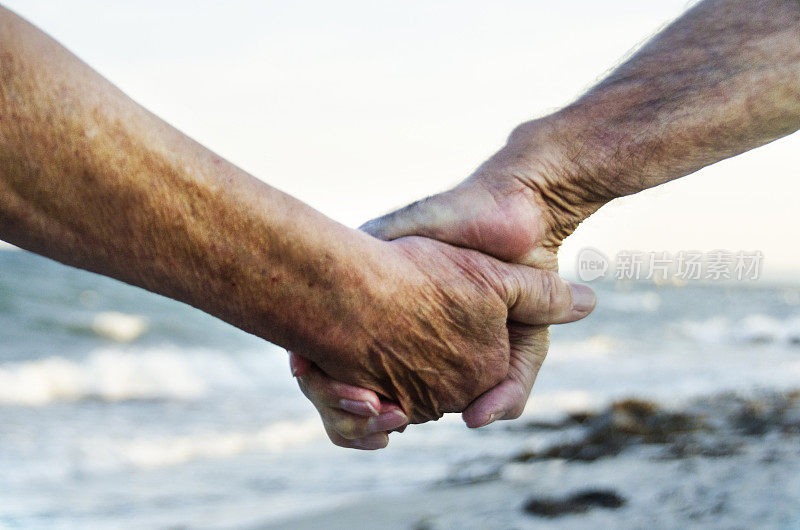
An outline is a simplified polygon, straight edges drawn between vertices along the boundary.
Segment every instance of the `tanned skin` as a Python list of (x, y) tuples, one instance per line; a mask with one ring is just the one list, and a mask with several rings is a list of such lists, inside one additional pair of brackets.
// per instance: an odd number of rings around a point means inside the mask
[[(509, 331), (508, 319), (532, 325), (572, 321), (588, 314), (595, 303), (572, 304), (575, 289), (551, 273), (504, 263), (477, 252), (414, 236), (389, 243), (336, 223), (301, 202), (252, 177), (149, 113), (41, 31), (7, 10), (0, 8), (0, 238), (70, 265), (103, 274), (195, 306), (242, 329), (305, 355), (334, 378), (369, 389), (400, 404), (405, 413), (388, 424), (434, 420), (447, 411), (462, 411), (473, 399), (502, 380), (508, 372), (510, 352), (522, 346)], [(362, 444), (365, 449), (385, 446), (386, 435), (380, 434)]]
[[(506, 146), (457, 187), (370, 222), (363, 227), (367, 232), (388, 240), (410, 235), (425, 236), (481, 251), (507, 261), (556, 271), (558, 247), (584, 219), (613, 199), (656, 186), (790, 134), (800, 128), (800, 0), (706, 0), (699, 3), (644, 45), (639, 51), (574, 103), (551, 115), (522, 124), (511, 133)], [(499, 419), (512, 419), (520, 416), (547, 351), (547, 330), (543, 327), (523, 331), (534, 346), (513, 357), (507, 380), (477, 399), (464, 413), (465, 422), (475, 428)], [(336, 398), (344, 394), (370, 404), (373, 409), (390, 410), (390, 406), (369, 391), (335, 383), (298, 357), (292, 358), (296, 374), (301, 376), (301, 386), (322, 414), (334, 442), (347, 446), (372, 432), (362, 412), (345, 403), (344, 409)], [(327, 418), (336, 418), (340, 431)]]

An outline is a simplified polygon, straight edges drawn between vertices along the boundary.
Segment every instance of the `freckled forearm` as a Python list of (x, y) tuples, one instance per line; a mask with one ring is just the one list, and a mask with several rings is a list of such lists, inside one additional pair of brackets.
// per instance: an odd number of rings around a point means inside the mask
[(674, 22), (578, 101), (555, 114), (519, 127), (506, 149), (526, 155), (530, 139), (527, 130), (547, 131), (548, 139), (558, 146), (559, 159), (547, 185), (558, 188), (554, 193), (572, 202), (582, 201), (595, 208), (616, 197), (634, 193), (693, 172), (705, 166), (775, 140), (800, 129), (800, 3), (796, 0), (705, 0)]
[(147, 112), (47, 36), (0, 7), (0, 237), (23, 248), (187, 302), (241, 328), (287, 347), (321, 349), (332, 332), (321, 324), (326, 316), (356, 314), (368, 266), (362, 255), (371, 247), (368, 237), (337, 224), (307, 206), (249, 176)]

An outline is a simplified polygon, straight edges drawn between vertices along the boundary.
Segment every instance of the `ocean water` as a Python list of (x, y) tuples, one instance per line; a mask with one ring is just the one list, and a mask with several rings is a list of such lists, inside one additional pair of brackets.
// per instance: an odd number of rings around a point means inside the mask
[[(290, 376), (284, 351), (186, 306), (111, 280), (19, 251), (0, 251), (0, 528), (113, 528), (236, 527), (273, 522), (377, 495), (418, 491), (452, 478), (478, 462), (515, 453), (525, 441), (506, 421), (474, 432), (465, 428), (456, 414), (393, 436), (388, 450), (370, 453), (335, 448), (327, 441), (318, 418)], [(600, 407), (619, 397), (647, 397), (667, 404), (722, 391), (800, 388), (800, 288), (744, 281), (738, 283), (658, 287), (651, 284), (596, 284), (600, 302), (593, 316), (580, 323), (554, 328), (552, 348), (525, 412), (527, 417), (551, 417), (572, 410)]]

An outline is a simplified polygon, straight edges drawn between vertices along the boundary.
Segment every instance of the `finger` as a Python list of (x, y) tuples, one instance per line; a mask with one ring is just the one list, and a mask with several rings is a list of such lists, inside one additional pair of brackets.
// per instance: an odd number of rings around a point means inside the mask
[(394, 410), (377, 416), (366, 418), (331, 408), (320, 412), (325, 426), (335, 432), (344, 439), (353, 440), (366, 437), (378, 433), (391, 431), (402, 427), (408, 423), (408, 418), (400, 410)]
[(508, 376), (505, 380), (480, 396), (462, 413), (462, 418), (470, 428), (482, 427), (500, 419), (515, 419), (521, 415), (529, 398), (530, 392), (546, 355), (549, 343), (549, 333), (547, 327), (509, 324), (509, 333), (511, 344), (511, 356)]
[[(381, 402), (381, 407), (379, 411), (381, 415), (386, 414), (393, 411), (397, 411), (405, 415), (400, 407), (396, 404), (382, 399)], [(393, 432), (397, 432), (401, 433), (405, 431), (405, 430), (409, 424), (407, 421), (406, 423), (396, 428), (392, 429)]]
[[(385, 421), (388, 413), (393, 412), (402, 417), (407, 417), (398, 405), (387, 400), (380, 399), (373, 391), (339, 382), (329, 377), (312, 363), (301, 356), (290, 352), (293, 357), (308, 365), (304, 370), (305, 375), (298, 378), (301, 388), (306, 395), (318, 409), (322, 407), (335, 408), (357, 415), (366, 417), (382, 415), (382, 419), (378, 421), (378, 425)], [(386, 430), (399, 430), (392, 426), (398, 422), (391, 420), (391, 426)]]
[[(447, 228), (457, 222), (459, 216), (454, 204), (444, 199), (441, 194), (417, 201), (386, 215), (372, 220), (362, 225), (360, 229), (379, 239), (391, 240), (406, 236), (415, 235), (445, 240), (448, 233)], [(444, 235), (445, 239), (441, 239)]]
[(381, 400), (380, 403), (379, 414), (383, 414), (395, 411), (403, 412), (401, 408), (396, 404), (392, 402), (385, 400)]
[(559, 324), (573, 322), (584, 318), (592, 312), (596, 304), (596, 295), (589, 287), (564, 280), (555, 272), (538, 269), (523, 265), (505, 264), (506, 276), (501, 280), (504, 285), (504, 292), (509, 310), (509, 318), (513, 321), (530, 325)]
[(312, 365), (311, 361), (293, 352), (287, 350), (289, 357), (290, 369), (293, 377), (301, 377), (307, 373), (309, 369)]
[(543, 238), (541, 226), (541, 213), (531, 208), (530, 204), (520, 205), (518, 201), (526, 201), (518, 193), (502, 198), (481, 180), (470, 178), (452, 189), (413, 203), (396, 211), (365, 223), (361, 229), (380, 239), (390, 240), (413, 235), (431, 238), (457, 246), (474, 249), (508, 262), (517, 262), (532, 251), (532, 245)]
[(439, 208), (431, 207), (431, 202), (436, 200), (433, 196), (417, 201), (395, 211), (364, 223), (360, 229), (377, 238), (389, 241), (410, 235), (417, 235), (424, 236), (431, 226), (439, 226), (437, 215)]
[(376, 450), (385, 448), (388, 444), (389, 439), (387, 433), (378, 433), (362, 438), (351, 440), (344, 438), (334, 431), (325, 429), (331, 442), (340, 447), (363, 450)]
[(340, 382), (328, 376), (314, 365), (310, 364), (305, 374), (298, 378), (301, 388), (306, 396), (311, 400), (318, 409), (322, 406), (341, 409), (350, 413), (363, 416), (377, 416), (382, 407), (381, 401), (376, 393), (370, 390)]

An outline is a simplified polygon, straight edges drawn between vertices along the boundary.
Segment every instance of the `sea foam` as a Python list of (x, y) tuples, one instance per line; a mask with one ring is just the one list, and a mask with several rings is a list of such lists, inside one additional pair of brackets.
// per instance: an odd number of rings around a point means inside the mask
[(190, 399), (202, 396), (208, 386), (198, 372), (197, 363), (192, 363), (186, 355), (168, 351), (156, 350), (136, 352), (101, 350), (79, 361), (58, 357), (51, 357), (33, 361), (0, 364), (0, 404), (29, 405), (44, 405), (56, 401), (75, 401), (83, 399), (98, 399), (112, 401), (131, 399)]
[(82, 449), (85, 457), (91, 462), (90, 467), (106, 469), (133, 468), (149, 469), (175, 465), (197, 460), (213, 458), (226, 458), (250, 452), (280, 452), (322, 438), (324, 434), (320, 421), (314, 417), (298, 421), (282, 421), (273, 423), (260, 429), (249, 431), (209, 432), (192, 435), (142, 437), (130, 439), (96, 438), (84, 441)]
[(732, 319), (724, 317), (714, 317), (710, 319), (701, 321), (687, 321), (676, 324), (671, 328), (681, 337), (702, 343), (715, 344), (735, 343), (754, 344), (773, 343), (791, 345), (800, 345), (800, 316), (794, 316), (783, 319), (779, 319), (761, 314), (752, 314), (740, 319)]

